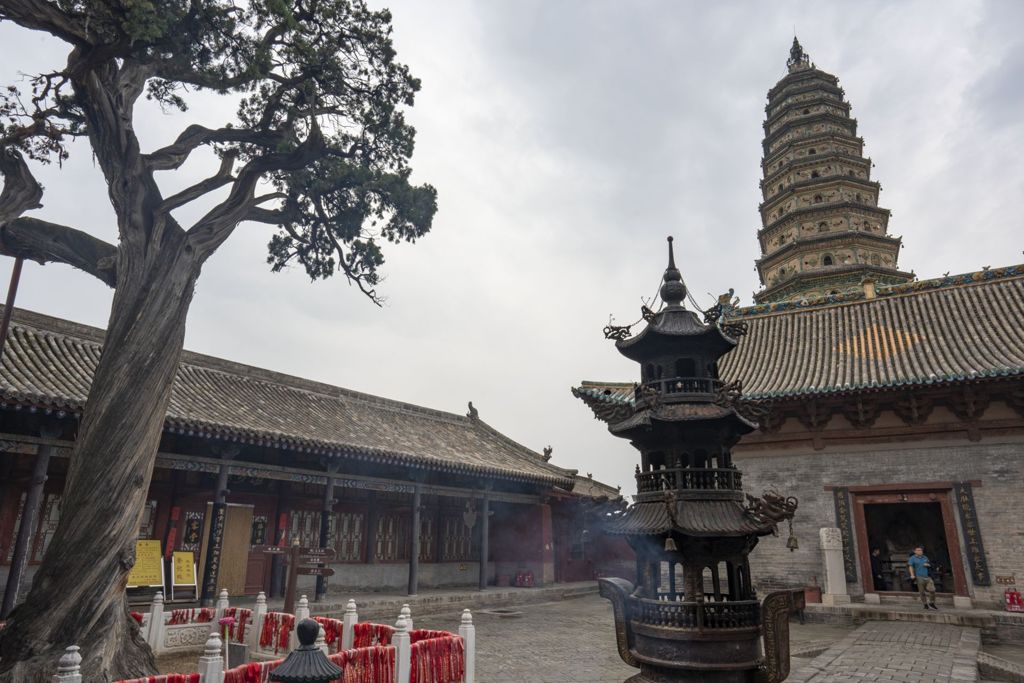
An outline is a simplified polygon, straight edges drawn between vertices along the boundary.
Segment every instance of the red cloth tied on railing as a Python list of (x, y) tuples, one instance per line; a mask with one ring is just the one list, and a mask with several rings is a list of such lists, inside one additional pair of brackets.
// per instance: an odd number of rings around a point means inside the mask
[(290, 634), (295, 624), (295, 615), (273, 612), (269, 612), (265, 614), (259, 641), (260, 648), (264, 649), (273, 646), (275, 654), (282, 649), (288, 650)]
[(130, 616), (136, 621), (139, 626), (141, 626), (143, 621), (143, 614), (139, 612), (135, 611), (130, 611)]
[(324, 639), (329, 648), (336, 650), (340, 645), (343, 629), (343, 621), (326, 617), (316, 616), (313, 618), (324, 628)]
[(465, 672), (465, 647), (462, 637), (441, 631), (421, 631), (419, 640), (414, 641), (411, 647), (411, 668), (410, 683), (458, 683), (464, 680)]
[(342, 675), (331, 683), (393, 683), (396, 675), (396, 648), (392, 646), (374, 646), (341, 651), (328, 657), (331, 662), (343, 669)]
[(256, 662), (244, 664), (225, 671), (224, 674), (224, 683), (267, 683), (270, 672), (277, 668), (285, 660), (282, 659), (269, 662)]
[(239, 643), (244, 643), (246, 625), (251, 621), (253, 612), (249, 609), (232, 607), (224, 609), (224, 617), (233, 617), (237, 622), (228, 627), (228, 635), (229, 639)]
[(364, 622), (354, 624), (354, 637), (353, 648), (357, 648), (369, 647), (375, 645), (390, 645), (395, 628), (387, 625)]
[(200, 683), (200, 673), (194, 673), (183, 674), (175, 673), (169, 673), (160, 675), (131, 679), (123, 679), (113, 683)]
[(179, 625), (193, 623), (207, 623), (212, 622), (216, 611), (212, 608), (187, 609), (177, 609), (171, 610), (168, 625)]

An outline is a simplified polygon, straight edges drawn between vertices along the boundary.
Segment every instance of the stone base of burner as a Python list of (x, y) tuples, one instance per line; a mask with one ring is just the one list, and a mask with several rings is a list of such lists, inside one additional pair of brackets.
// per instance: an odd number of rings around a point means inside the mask
[(742, 671), (698, 671), (694, 670), (686, 671), (659, 669), (651, 669), (643, 666), (640, 673), (627, 679), (624, 683), (756, 683), (758, 679), (756, 670)]

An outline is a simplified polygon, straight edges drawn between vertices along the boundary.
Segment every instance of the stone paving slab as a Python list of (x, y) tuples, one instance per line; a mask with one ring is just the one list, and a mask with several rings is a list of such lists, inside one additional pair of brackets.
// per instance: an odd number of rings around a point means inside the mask
[(977, 659), (981, 641), (979, 629), (941, 624), (885, 622), (868, 622), (796, 671), (787, 679), (787, 683), (857, 683), (880, 682), (915, 683), (973, 683), (978, 681)]

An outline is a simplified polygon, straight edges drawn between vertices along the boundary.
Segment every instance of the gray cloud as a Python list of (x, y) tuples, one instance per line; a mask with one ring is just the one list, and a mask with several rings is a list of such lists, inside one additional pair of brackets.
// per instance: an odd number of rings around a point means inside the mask
[[(638, 373), (599, 333), (610, 314), (632, 323), (664, 268), (664, 236), (675, 234), (685, 277), (700, 301), (734, 286), (746, 301), (758, 285), (753, 269), (765, 93), (783, 75), (794, 23), (814, 62), (841, 78), (883, 187), (882, 205), (893, 209), (892, 230), (906, 239), (901, 264), (924, 276), (1021, 261), (1019, 218), (1024, 185), (1021, 79), (1020, 4), (1012, 2), (709, 3), (534, 0), (514, 3), (433, 2), (393, 1), (396, 48), (425, 86), (409, 116), (419, 130), (414, 177), (438, 186), (440, 206), (433, 233), (416, 245), (390, 248), (383, 290), (390, 300), (384, 310), (372, 306), (341, 280), (312, 285), (298, 270), (272, 275), (264, 264), (268, 231), (244, 224), (205, 268), (190, 316), (187, 344), (190, 349), (455, 412), (472, 399), (486, 421), (536, 450), (552, 443), (556, 462), (632, 490), (633, 449), (610, 436), (568, 392), (581, 379), (631, 380)], [(110, 238), (113, 233), (103, 182), (84, 149), (62, 169), (44, 168), (46, 215)], [(18, 301), (25, 307), (94, 324), (106, 323), (110, 292), (84, 275), (59, 266), (28, 266)], [(0, 36), (8, 60), (0, 69), (2, 83), (41, 60), (59, 65), (63, 53), (52, 44), (5, 25)], [(187, 116), (167, 117), (148, 107), (139, 115), (146, 145), (159, 145), (192, 120), (217, 121), (233, 112), (230, 104), (207, 98)], [(200, 173), (209, 158), (189, 169), (190, 177)]]

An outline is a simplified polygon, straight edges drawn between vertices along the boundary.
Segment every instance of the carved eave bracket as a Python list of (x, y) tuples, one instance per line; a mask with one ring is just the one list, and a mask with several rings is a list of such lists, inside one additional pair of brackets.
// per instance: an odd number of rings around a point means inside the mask
[(894, 412), (909, 426), (919, 426), (926, 422), (934, 407), (934, 402), (930, 397), (912, 392), (904, 395), (896, 400), (893, 406)]

